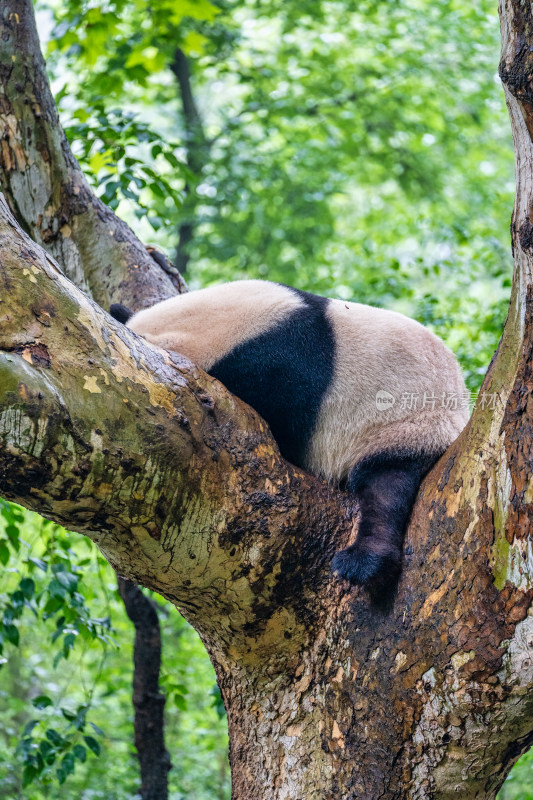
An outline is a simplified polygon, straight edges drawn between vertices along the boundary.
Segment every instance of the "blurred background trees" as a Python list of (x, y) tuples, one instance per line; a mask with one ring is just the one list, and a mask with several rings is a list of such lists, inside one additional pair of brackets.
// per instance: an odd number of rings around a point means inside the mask
[[(161, 246), (179, 263), (191, 288), (246, 277), (268, 278), (322, 294), (397, 309), (432, 327), (459, 356), (473, 396), (496, 348), (506, 312), (511, 280), (509, 224), (514, 192), (512, 141), (497, 69), (500, 45), (497, 7), (487, 0), (328, 0), (156, 0), (39, 0), (36, 5), (40, 33), (63, 125), (91, 185), (146, 242)], [(7, 576), (0, 594), (3, 648), (0, 688), (0, 797), (34, 800), (63, 797), (120, 800), (134, 796), (138, 782), (133, 747), (131, 692), (131, 627), (117, 594), (114, 574), (89, 543), (6, 503), (0, 511), (0, 561)], [(225, 721), (212, 670), (197, 635), (160, 601), (163, 641), (173, 640), (163, 652), (162, 690), (167, 694), (167, 746), (174, 764), (169, 779), (171, 800), (230, 798)], [(505, 800), (533, 799), (533, 757), (525, 755), (500, 792)]]

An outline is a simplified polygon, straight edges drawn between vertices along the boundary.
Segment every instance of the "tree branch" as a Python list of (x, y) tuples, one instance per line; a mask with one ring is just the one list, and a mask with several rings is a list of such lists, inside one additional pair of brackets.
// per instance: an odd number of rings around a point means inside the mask
[(161, 271), (126, 224), (115, 216), (90, 190), (72, 153), (59, 123), (56, 107), (47, 80), (44, 60), (41, 54), (31, 0), (0, 0), (0, 32), (2, 43), (0, 57), (0, 185), (19, 223), (40, 244), (61, 263), (66, 274), (105, 308), (118, 300), (135, 310), (177, 293), (170, 278)]
[[(236, 612), (223, 638), (234, 646), (236, 631), (257, 618), (258, 594), (265, 619), (283, 604), (289, 591), (274, 577), (279, 571), (278, 559), (294, 563), (294, 550), (308, 529), (314, 530), (319, 515), (345, 538), (352, 527), (348, 518), (339, 518), (339, 495), (283, 462), (262, 420), (214, 380), (178, 356), (159, 351), (111, 319), (62, 276), (55, 264), (19, 231), (4, 204), (0, 226), (0, 296), (10, 301), (2, 304), (2, 325), (0, 329), (1, 490), (4, 495), (93, 538), (117, 570), (189, 609), (208, 611), (205, 622), (220, 634), (220, 620), (214, 622), (214, 608), (224, 609), (238, 597)], [(284, 575), (302, 592), (329, 579), (328, 562), (334, 544), (329, 544), (308, 575), (298, 575), (300, 564), (294, 564)], [(278, 536), (296, 516), (300, 519), (280, 550)], [(260, 637), (263, 621), (249, 635)], [(319, 511), (315, 505), (317, 495), (324, 502)], [(314, 591), (305, 600), (315, 606)], [(292, 601), (297, 605), (305, 602), (300, 595)], [(21, 423), (12, 428), (14, 415)], [(241, 587), (235, 596), (234, 581)]]

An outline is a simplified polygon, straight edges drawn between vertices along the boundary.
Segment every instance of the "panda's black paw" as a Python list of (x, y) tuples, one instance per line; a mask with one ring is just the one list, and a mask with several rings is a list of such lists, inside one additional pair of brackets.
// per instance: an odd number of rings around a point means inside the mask
[(360, 547), (356, 544), (339, 552), (333, 558), (331, 566), (333, 571), (337, 576), (346, 580), (355, 585), (365, 586), (370, 592), (372, 596), (391, 593), (396, 587), (401, 567), (399, 554), (393, 553), (385, 555), (375, 553), (368, 549)]
[(337, 576), (346, 580), (355, 585), (364, 585), (374, 578), (379, 573), (381, 565), (381, 557), (369, 552), (361, 552), (360, 548), (353, 546), (338, 552), (333, 558), (331, 566), (333, 571)]

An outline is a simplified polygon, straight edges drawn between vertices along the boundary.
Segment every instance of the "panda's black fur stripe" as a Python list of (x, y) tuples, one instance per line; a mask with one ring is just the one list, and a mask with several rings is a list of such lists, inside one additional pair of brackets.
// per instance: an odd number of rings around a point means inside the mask
[(366, 585), (375, 600), (390, 595), (395, 586), (400, 573), (404, 535), (411, 509), (423, 478), (436, 461), (440, 454), (417, 454), (400, 450), (390, 453), (382, 452), (366, 458), (354, 467), (347, 480), (345, 488), (358, 496), (361, 517), (356, 542), (351, 546), (337, 553), (332, 561), (332, 569), (340, 576), (353, 583)]
[(208, 372), (222, 382), (228, 389), (254, 408), (268, 422), (284, 458), (299, 466), (304, 466), (306, 449), (312, 437), (322, 400), (332, 382), (335, 364), (335, 340), (333, 330), (326, 313), (328, 299), (290, 288), (306, 305), (297, 310), (286, 319), (264, 333), (242, 343), (210, 368)]

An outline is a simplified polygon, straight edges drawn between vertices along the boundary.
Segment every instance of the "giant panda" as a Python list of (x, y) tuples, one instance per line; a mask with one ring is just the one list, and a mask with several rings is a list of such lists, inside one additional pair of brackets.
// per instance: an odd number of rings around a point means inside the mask
[(356, 543), (334, 555), (332, 570), (352, 584), (366, 585), (375, 596), (395, 585), (400, 571), (405, 527), (422, 478), (461, 431), (467, 420), (464, 380), (455, 357), (439, 338), (415, 321), (398, 313), (353, 302), (329, 299), (265, 280), (241, 280), (176, 296), (133, 314), (117, 304), (110, 311), (133, 331), (159, 347), (184, 354), (257, 411), (267, 421), (284, 458), (357, 495), (361, 511)]

